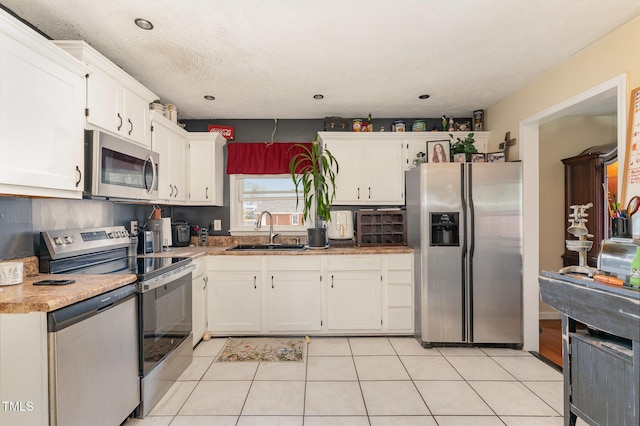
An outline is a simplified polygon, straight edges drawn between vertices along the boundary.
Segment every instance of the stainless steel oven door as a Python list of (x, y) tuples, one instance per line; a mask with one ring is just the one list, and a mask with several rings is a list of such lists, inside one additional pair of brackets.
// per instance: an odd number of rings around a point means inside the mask
[(85, 167), (87, 176), (85, 180), (85, 195), (95, 197), (105, 197), (123, 199), (153, 200), (158, 198), (158, 174), (159, 154), (150, 150), (106, 133), (95, 130), (86, 130), (85, 135)]
[(174, 273), (174, 271), (148, 281), (142, 281), (138, 283), (140, 294), (140, 306), (141, 372), (144, 377), (161, 361), (184, 340), (188, 338), (192, 331), (192, 265), (188, 265)]
[(138, 416), (144, 418), (155, 405), (192, 362), (193, 353), (192, 346), (192, 275), (193, 265), (188, 265), (150, 280), (150, 282), (142, 281), (138, 283), (139, 299), (139, 328), (141, 388), (141, 401)]

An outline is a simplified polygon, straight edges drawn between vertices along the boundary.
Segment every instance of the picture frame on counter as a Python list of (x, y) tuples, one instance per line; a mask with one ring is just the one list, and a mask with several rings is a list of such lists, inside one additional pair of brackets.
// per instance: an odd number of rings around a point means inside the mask
[(453, 154), (453, 162), (460, 163), (466, 162), (466, 154), (464, 153), (455, 153), (457, 154)]
[(472, 153), (471, 156), (471, 162), (478, 163), (485, 162), (485, 154), (483, 153)]
[(450, 140), (436, 140), (432, 141), (426, 141), (427, 157), (427, 163), (441, 163), (448, 162), (451, 157), (450, 150)]
[(486, 162), (505, 162), (505, 152), (503, 151), (498, 152), (487, 153), (486, 155)]

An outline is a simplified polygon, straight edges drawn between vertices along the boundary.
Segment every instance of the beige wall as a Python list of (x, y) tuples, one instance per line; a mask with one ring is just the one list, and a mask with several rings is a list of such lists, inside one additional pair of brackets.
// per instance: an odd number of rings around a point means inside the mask
[[(504, 138), (504, 134), (509, 131), (519, 144), (519, 122), (523, 119), (591, 88), (620, 74), (627, 73), (629, 93), (632, 88), (640, 86), (640, 58), (638, 54), (640, 35), (640, 17), (638, 17), (578, 53), (560, 65), (541, 76), (538, 80), (519, 91), (488, 108), (486, 112), (486, 124), (491, 133), (488, 148), (489, 152), (498, 149), (498, 145)], [(518, 159), (518, 146), (510, 148), (509, 156), (511, 160)]]
[[(539, 145), (539, 128), (533, 123), (551, 110), (558, 110), (558, 104), (564, 105), (570, 98), (579, 97), (599, 86), (608, 86), (621, 75), (626, 76), (626, 98), (633, 88), (640, 86), (640, 56), (637, 52), (640, 35), (640, 17), (637, 17), (576, 54), (555, 68), (542, 75), (535, 81), (514, 94), (503, 99), (487, 109), (486, 119), (487, 129), (492, 131), (487, 150), (496, 150), (506, 132), (511, 132), (511, 136), (516, 138), (516, 145), (510, 150), (509, 160), (519, 159), (523, 160), (524, 192), (524, 233), (523, 264), (524, 350), (538, 351), (539, 292), (537, 278), (540, 272), (540, 252), (546, 252), (548, 242), (540, 236), (542, 221), (539, 216), (544, 212), (539, 203), (545, 198), (544, 188), (540, 185), (543, 177), (538, 158), (545, 158), (544, 147)], [(624, 116), (628, 112), (628, 99), (624, 99)], [(634, 223), (640, 230), (640, 214)], [(621, 149), (625, 147), (621, 136), (618, 141)], [(521, 137), (529, 142), (519, 146)], [(626, 153), (619, 151), (619, 156), (624, 157)]]
[[(564, 208), (564, 166), (561, 160), (578, 154), (587, 148), (616, 142), (617, 134), (617, 124), (615, 116), (592, 116), (590, 117), (564, 117), (551, 121), (540, 126), (539, 133), (540, 156), (539, 160), (540, 180), (540, 241), (545, 243), (540, 245), (539, 256), (539, 266), (541, 270), (557, 271), (563, 266), (561, 256), (564, 251), (564, 232), (568, 224), (568, 219), (565, 215)], [(540, 306), (541, 317), (545, 315), (541, 312), (553, 312), (552, 308), (542, 302)]]

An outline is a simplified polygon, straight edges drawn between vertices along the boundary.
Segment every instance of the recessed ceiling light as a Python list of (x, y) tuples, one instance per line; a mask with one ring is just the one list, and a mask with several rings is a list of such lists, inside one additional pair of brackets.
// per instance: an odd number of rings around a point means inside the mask
[(426, 94), (422, 94), (424, 95), (419, 95), (418, 98), (421, 99), (426, 99), (430, 98), (430, 95)]
[(204, 99), (211, 101), (215, 100), (215, 97), (211, 95), (204, 95)]
[(154, 28), (153, 24), (149, 21), (145, 19), (138, 18), (133, 22), (140, 28), (146, 30), (150, 30)]
[(321, 94), (317, 94), (313, 96), (314, 99), (319, 100), (324, 98), (325, 97)]

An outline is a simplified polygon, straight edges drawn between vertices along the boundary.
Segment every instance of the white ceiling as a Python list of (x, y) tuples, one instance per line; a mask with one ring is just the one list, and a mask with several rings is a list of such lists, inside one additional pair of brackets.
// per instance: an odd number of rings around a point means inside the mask
[[(107, 0), (0, 0), (0, 3), (54, 39), (83, 39), (156, 93), (162, 102), (176, 104), (181, 118), (321, 118), (326, 116), (363, 117), (370, 112), (374, 118), (459, 116), (470, 117), (474, 109), (486, 109), (640, 13), (639, 0), (392, 0)], [(134, 25), (135, 17), (150, 20), (156, 28), (145, 32)], [(217, 97), (213, 102), (202, 99), (207, 94)], [(324, 100), (313, 100), (313, 94), (324, 94)], [(420, 94), (431, 94), (429, 100), (418, 100)]]

